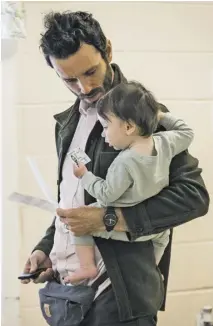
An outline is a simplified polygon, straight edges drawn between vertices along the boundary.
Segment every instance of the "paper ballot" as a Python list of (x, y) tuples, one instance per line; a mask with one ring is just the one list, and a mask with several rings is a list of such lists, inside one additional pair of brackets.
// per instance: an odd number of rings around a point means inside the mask
[(57, 203), (50, 202), (46, 200), (40, 198), (27, 195), (21, 194), (17, 192), (13, 192), (8, 198), (9, 200), (14, 202), (21, 203), (31, 206), (37, 207), (44, 210), (48, 211), (52, 213), (55, 213), (58, 206)]
[[(36, 197), (15, 192), (10, 195), (8, 199), (14, 202), (21, 203), (32, 206), (48, 211), (52, 213), (55, 213), (57, 208), (58, 208), (58, 204), (55, 200), (51, 193), (51, 192), (42, 175), (40, 172), (35, 160), (31, 157), (27, 157), (27, 160), (35, 178), (46, 199), (47, 200)], [(71, 151), (67, 154), (76, 164), (80, 162), (84, 164), (86, 164), (91, 161), (90, 159), (84, 151), (78, 147)]]
[(50, 202), (55, 202), (54, 198), (51, 193), (51, 191), (44, 180), (44, 179), (39, 169), (35, 160), (31, 157), (26, 157), (27, 160), (35, 178), (35, 179), (43, 193), (46, 199)]
[(27, 160), (30, 166), (35, 178), (43, 193), (47, 200), (36, 197), (19, 193), (17, 192), (12, 193), (8, 198), (9, 200), (14, 202), (21, 203), (32, 206), (48, 211), (52, 213), (55, 213), (57, 208), (58, 208), (58, 204), (54, 199), (49, 188), (44, 180), (44, 179), (39, 170), (35, 160), (31, 157), (27, 157)]

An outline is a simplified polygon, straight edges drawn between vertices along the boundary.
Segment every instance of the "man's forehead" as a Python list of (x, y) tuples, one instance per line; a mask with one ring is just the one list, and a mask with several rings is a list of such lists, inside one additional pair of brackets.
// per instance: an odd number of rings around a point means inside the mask
[(100, 52), (98, 52), (96, 48), (91, 45), (86, 44), (84, 43), (76, 53), (72, 55), (65, 59), (58, 59), (51, 57), (50, 58), (52, 64), (55, 70), (59, 73), (62, 78), (72, 77), (76, 77), (80, 76), (93, 67), (98, 66), (102, 58)]

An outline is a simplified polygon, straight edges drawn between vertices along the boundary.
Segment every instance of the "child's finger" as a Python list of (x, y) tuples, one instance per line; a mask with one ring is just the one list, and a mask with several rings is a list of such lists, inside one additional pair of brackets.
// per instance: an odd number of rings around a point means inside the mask
[(81, 168), (85, 166), (83, 163), (79, 162), (79, 167)]

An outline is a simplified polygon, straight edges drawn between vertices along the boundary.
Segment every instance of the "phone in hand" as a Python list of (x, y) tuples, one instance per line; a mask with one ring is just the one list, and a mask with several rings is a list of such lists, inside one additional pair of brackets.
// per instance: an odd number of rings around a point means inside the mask
[(20, 280), (32, 279), (36, 279), (43, 271), (46, 271), (46, 268), (39, 268), (41, 269), (37, 269), (35, 272), (31, 273), (25, 273), (21, 274), (18, 278)]

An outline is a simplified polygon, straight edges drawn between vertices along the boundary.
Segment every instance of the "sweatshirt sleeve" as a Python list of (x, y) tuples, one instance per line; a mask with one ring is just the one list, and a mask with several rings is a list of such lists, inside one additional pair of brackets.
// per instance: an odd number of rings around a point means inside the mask
[(100, 178), (96, 176), (90, 172), (88, 172), (83, 176), (81, 180), (83, 186), (88, 193), (95, 198), (100, 201), (105, 205), (112, 203), (118, 199), (131, 185), (133, 181), (131, 176), (125, 164), (120, 160), (115, 160), (109, 168), (106, 176), (106, 180)]
[(173, 157), (178, 154), (185, 150), (189, 147), (192, 142), (194, 137), (194, 133), (192, 129), (182, 120), (174, 117), (170, 113), (166, 113), (162, 119), (160, 121), (161, 125), (167, 130), (165, 132), (161, 132), (159, 133), (162, 138), (167, 142), (170, 148), (171, 156)]

